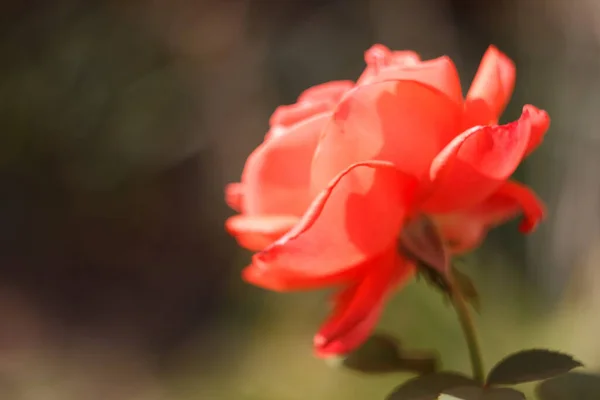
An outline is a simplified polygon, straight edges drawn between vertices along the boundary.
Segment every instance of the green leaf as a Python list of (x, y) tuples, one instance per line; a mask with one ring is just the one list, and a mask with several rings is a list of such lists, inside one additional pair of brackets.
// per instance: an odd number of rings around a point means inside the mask
[(439, 396), (437, 400), (526, 400), (525, 396), (522, 392), (509, 388), (485, 388), (469, 386), (461, 387), (454, 388), (444, 391), (444, 393)]
[(452, 372), (441, 372), (420, 376), (409, 380), (395, 389), (385, 400), (436, 400), (441, 393), (448, 389), (461, 386), (476, 386), (479, 384), (472, 379), (464, 375)]
[(499, 362), (490, 372), (487, 378), (487, 385), (505, 385), (516, 384), (551, 378), (569, 371), (583, 365), (570, 355), (543, 349), (532, 349), (523, 351), (510, 355)]
[(567, 374), (541, 382), (536, 388), (536, 393), (540, 400), (569, 400), (573, 399), (580, 400), (597, 400), (600, 396), (600, 376), (596, 375), (580, 373), (569, 373)]
[(437, 356), (429, 352), (418, 352), (402, 350), (397, 339), (388, 335), (382, 334), (374, 334), (359, 348), (347, 356), (342, 362), (345, 367), (360, 372), (373, 374), (380, 373), (403, 372), (412, 372), (421, 374), (435, 371), (437, 364)]

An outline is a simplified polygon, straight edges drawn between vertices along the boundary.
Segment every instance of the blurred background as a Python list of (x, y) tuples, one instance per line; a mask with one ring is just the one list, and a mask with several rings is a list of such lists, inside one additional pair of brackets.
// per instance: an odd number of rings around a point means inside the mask
[[(250, 258), (223, 230), (224, 220), (233, 213), (223, 202), (223, 187), (238, 180), (247, 155), (262, 141), (273, 108), (293, 101), (304, 88), (333, 79), (356, 79), (364, 67), (363, 52), (375, 42), (397, 49), (414, 49), (426, 59), (448, 54), (456, 61), (466, 91), (487, 46), (492, 42), (514, 59), (519, 69), (516, 90), (504, 120), (515, 119), (526, 102), (548, 110), (553, 123), (544, 145), (518, 169), (517, 178), (531, 185), (548, 204), (550, 217), (531, 238), (518, 235), (515, 222), (494, 231), (483, 248), (465, 258), (465, 268), (479, 284), (484, 311), (478, 320), (487, 364), (524, 347), (552, 347), (573, 353), (593, 370), (600, 367), (600, 266), (600, 133), (600, 3), (593, 0), (493, 0), (474, 2), (466, 0), (104, 0), (25, 0), (0, 4), (0, 398), (10, 400), (167, 400), (210, 399), (221, 400), (379, 399), (409, 375), (363, 376), (330, 366), (312, 356), (311, 337), (327, 312), (327, 293), (273, 294), (242, 283), (238, 273)], [(454, 313), (426, 284), (415, 282), (398, 294), (387, 308), (380, 329), (397, 335), (408, 348), (438, 349), (445, 367), (469, 372), (468, 358)]]

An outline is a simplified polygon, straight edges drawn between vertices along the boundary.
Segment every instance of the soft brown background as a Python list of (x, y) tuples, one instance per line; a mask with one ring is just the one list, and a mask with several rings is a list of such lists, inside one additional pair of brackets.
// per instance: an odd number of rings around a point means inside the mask
[[(426, 0), (270, 0), (20, 1), (0, 4), (0, 398), (12, 400), (128, 399), (351, 399), (382, 398), (398, 381), (408, 377), (363, 378), (331, 367), (311, 356), (311, 337), (325, 313), (325, 293), (283, 295), (264, 292), (241, 283), (238, 273), (248, 258), (223, 231), (223, 222), (232, 212), (222, 203), (224, 184), (238, 179), (246, 157), (263, 138), (270, 113), (277, 105), (292, 102), (302, 89), (332, 79), (356, 79), (363, 67), (362, 53), (376, 41), (397, 49), (416, 49), (425, 59), (448, 53), (455, 60), (466, 88), (486, 47), (493, 42), (514, 59), (518, 67), (517, 89), (504, 118), (515, 118), (525, 102), (547, 109), (554, 121), (544, 146), (517, 171), (517, 177), (534, 187), (549, 205), (549, 219), (534, 236), (524, 239), (512, 223), (495, 231), (484, 247), (469, 259), (469, 269), (481, 285), (485, 309), (480, 321), (488, 363), (523, 346), (550, 346), (573, 352), (593, 368), (600, 367), (600, 347), (595, 336), (599, 309), (600, 171), (598, 122), (600, 98), (600, 5), (593, 0), (514, 0), (508, 1)], [(382, 325), (416, 347), (439, 348), (447, 367), (469, 370), (454, 316), (428, 288), (414, 284), (398, 296), (387, 309)]]

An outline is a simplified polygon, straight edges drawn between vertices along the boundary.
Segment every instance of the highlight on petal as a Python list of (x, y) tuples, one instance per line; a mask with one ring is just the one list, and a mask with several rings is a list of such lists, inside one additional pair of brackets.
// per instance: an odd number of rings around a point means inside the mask
[[(470, 121), (471, 126), (493, 123), (497, 123), (499, 117), (504, 110), (513, 92), (516, 76), (516, 69), (514, 64), (511, 59), (501, 52), (494, 46), (490, 46), (482, 58), (480, 65), (466, 97), (466, 119)], [(482, 100), (488, 108), (485, 112), (481, 102), (477, 107), (472, 105)]]
[(463, 97), (458, 72), (450, 57), (444, 56), (431, 60), (421, 62), (417, 54), (412, 52), (393, 52), (381, 45), (374, 45), (366, 54), (365, 59), (368, 66), (357, 82), (357, 85), (363, 85), (390, 80), (412, 80), (432, 87), (443, 93), (458, 105), (462, 107)]
[(312, 165), (312, 189), (314, 194), (325, 188), (329, 181), (350, 164), (367, 160), (385, 160), (393, 163), (404, 172), (420, 178), (428, 178), (430, 162), (459, 132), (461, 109), (444, 94), (428, 86), (412, 81), (387, 81), (359, 87), (348, 92), (335, 110), (333, 118), (324, 129)]
[(299, 217), (293, 216), (278, 215), (260, 216), (250, 216), (241, 214), (231, 217), (226, 221), (226, 229), (238, 242), (243, 247), (252, 251), (261, 251), (270, 245), (281, 237), (286, 233), (299, 221)]
[(225, 191), (225, 200), (229, 207), (236, 211), (241, 212), (243, 205), (243, 185), (240, 183), (231, 183), (226, 186)]
[(512, 219), (521, 213), (525, 214), (519, 230), (525, 233), (531, 232), (543, 217), (545, 212), (542, 203), (530, 189), (514, 181), (507, 181), (496, 192), (480, 203), (468, 209), (449, 214), (437, 215), (433, 217), (451, 251), (455, 254), (463, 253), (477, 247), (483, 240), (489, 230)]
[(363, 279), (349, 286), (338, 294), (335, 299), (334, 311), (315, 336), (314, 341), (315, 350), (318, 356), (323, 357), (346, 354), (360, 346), (370, 335), (378, 321), (386, 301), (397, 287), (407, 281), (414, 274), (414, 267), (406, 261), (401, 259), (394, 246), (380, 255), (368, 261)]
[(532, 115), (528, 107), (524, 107), (523, 112), (519, 120), (505, 125), (477, 126), (467, 131), (457, 137), (436, 157), (431, 166), (430, 173), (432, 184), (432, 191), (423, 206), (423, 211), (431, 213), (445, 213), (467, 208), (475, 205), (497, 190), (516, 169), (524, 156), (530, 141), (532, 126)]
[(329, 114), (320, 114), (292, 126), (283, 134), (274, 135), (264, 142), (251, 154), (246, 163), (242, 177), (242, 183), (244, 187), (244, 211), (250, 215), (302, 215), (309, 205), (312, 199), (310, 192), (310, 168), (313, 156), (321, 130), (329, 118)]
[(374, 161), (354, 164), (339, 174), (313, 202), (298, 224), (289, 232), (262, 252), (254, 255), (252, 265), (248, 268), (245, 277), (254, 284), (269, 289), (282, 291), (320, 287), (347, 281), (349, 277), (355, 278), (357, 272), (366, 261), (394, 245), (404, 219), (410, 210), (418, 181), (402, 173), (390, 163)]

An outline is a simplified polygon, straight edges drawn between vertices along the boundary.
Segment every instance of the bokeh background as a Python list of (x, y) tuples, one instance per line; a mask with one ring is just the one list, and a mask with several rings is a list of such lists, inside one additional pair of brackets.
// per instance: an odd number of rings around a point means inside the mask
[[(363, 69), (363, 52), (377, 41), (395, 49), (415, 49), (426, 59), (448, 53), (456, 62), (466, 89), (486, 48), (492, 42), (513, 58), (518, 66), (518, 84), (504, 120), (516, 118), (525, 102), (547, 109), (554, 120), (544, 145), (517, 170), (517, 178), (531, 185), (548, 202), (549, 218), (531, 238), (518, 235), (515, 222), (495, 230), (482, 248), (465, 258), (465, 268), (480, 286), (484, 313), (478, 318), (487, 365), (520, 348), (546, 346), (572, 352), (592, 370), (600, 368), (600, 265), (600, 111), (600, 4), (594, 0), (329, 0), (54, 0), (24, 0), (0, 3), (0, 396), (7, 400), (221, 400), (380, 399), (410, 374), (367, 377), (328, 365), (312, 356), (311, 337), (326, 313), (327, 292), (280, 295), (243, 284), (238, 274), (249, 258), (223, 230), (224, 220), (233, 213), (223, 202), (223, 186), (238, 179), (246, 157), (262, 139), (275, 106), (293, 102), (301, 89), (333, 79), (355, 79)], [(399, 337), (407, 348), (438, 349), (445, 367), (469, 372), (468, 360), (454, 312), (424, 283), (412, 283), (388, 305), (380, 328)]]

